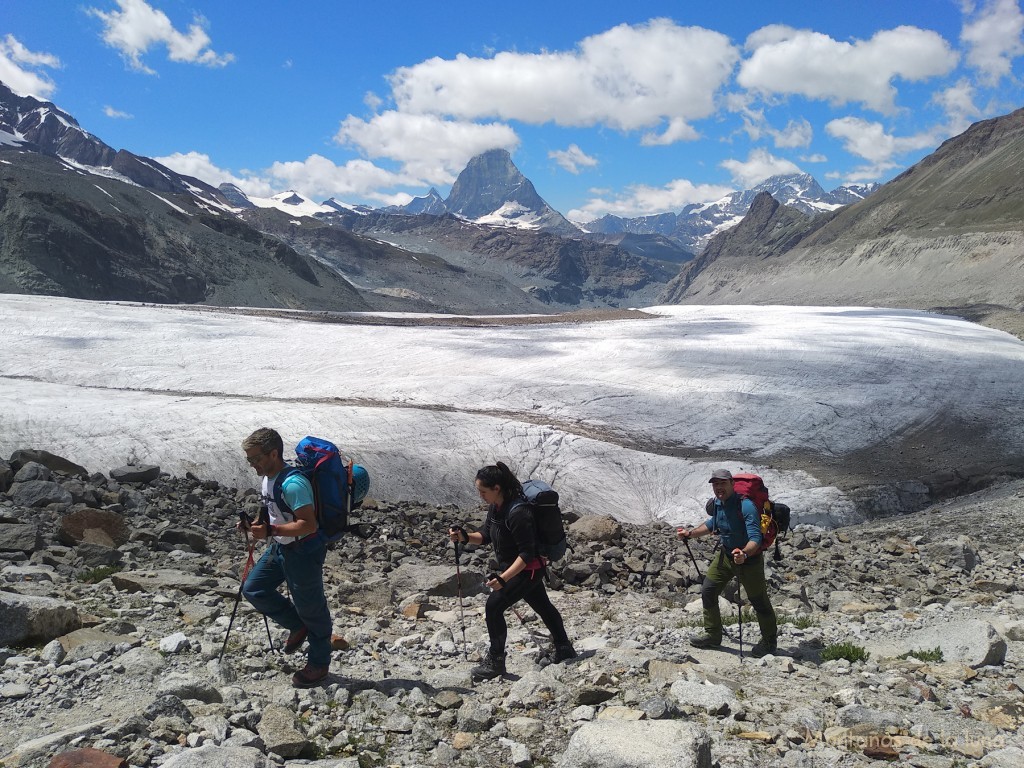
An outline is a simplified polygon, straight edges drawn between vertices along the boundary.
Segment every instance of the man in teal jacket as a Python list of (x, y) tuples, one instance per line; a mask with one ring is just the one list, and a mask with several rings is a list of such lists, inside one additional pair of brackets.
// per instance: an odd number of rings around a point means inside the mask
[(720, 537), (721, 545), (716, 551), (704, 579), (701, 590), (705, 632), (690, 639), (691, 645), (698, 648), (712, 648), (720, 646), (722, 641), (722, 620), (718, 599), (728, 582), (737, 575), (755, 612), (761, 632), (761, 639), (752, 649), (751, 654), (757, 658), (777, 651), (777, 619), (769, 598), (765, 576), (763, 554), (759, 551), (762, 540), (759, 514), (753, 502), (735, 493), (731, 471), (724, 469), (715, 469), (710, 480), (714, 495), (714, 514), (704, 523), (692, 529), (679, 528), (678, 538), (688, 539), (714, 534)]

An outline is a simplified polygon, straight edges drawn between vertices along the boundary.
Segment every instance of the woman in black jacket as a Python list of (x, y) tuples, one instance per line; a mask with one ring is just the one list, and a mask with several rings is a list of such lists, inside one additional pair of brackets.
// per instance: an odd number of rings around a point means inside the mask
[(471, 670), (472, 678), (479, 680), (491, 679), (507, 673), (505, 647), (508, 630), (504, 612), (522, 599), (538, 614), (548, 629), (554, 645), (554, 663), (577, 657), (567, 635), (562, 617), (547, 595), (544, 583), (546, 562), (537, 553), (535, 522), (519, 481), (504, 463), (498, 462), (478, 470), (475, 482), (480, 497), (488, 506), (488, 513), (481, 531), (468, 532), (455, 526), (449, 530), (450, 540), (476, 544), (493, 544), (500, 571), (486, 583), (492, 591), (487, 600), (485, 614), (490, 644), (489, 650), (481, 665)]

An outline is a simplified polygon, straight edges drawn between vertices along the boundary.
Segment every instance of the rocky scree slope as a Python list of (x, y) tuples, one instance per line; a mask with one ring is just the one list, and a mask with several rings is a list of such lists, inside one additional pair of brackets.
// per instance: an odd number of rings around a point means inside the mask
[[(774, 602), (782, 618), (779, 655), (740, 661), (738, 626), (730, 626), (721, 650), (695, 651), (685, 641), (699, 619), (699, 578), (689, 557), (666, 525), (629, 526), (604, 517), (581, 516), (569, 527), (573, 552), (553, 570), (551, 590), (581, 657), (567, 664), (547, 664), (543, 627), (523, 605), (523, 624), (510, 612), (509, 678), (473, 685), (467, 673), (487, 642), (481, 612), (488, 551), (466, 551), (460, 567), (468, 655), (464, 655), (458, 577), (444, 530), (454, 521), (479, 521), (480, 510), (370, 500), (360, 514), (374, 529), (369, 539), (349, 538), (329, 556), (324, 576), (337, 634), (331, 675), (325, 687), (297, 692), (288, 681), (304, 657), (270, 650), (263, 621), (243, 603), (232, 628), (223, 665), (218, 660), (247, 550), (233, 526), (239, 510), (253, 511), (257, 493), (191, 477), (169, 477), (154, 466), (127, 466), (94, 473), (45, 451), (24, 450), (0, 462), (0, 761), (5, 766), (47, 766), (55, 754), (88, 750), (129, 766), (430, 766), (736, 766), (871, 766), (894, 760), (917, 768), (1018, 767), (1024, 758), (1024, 677), (1024, 597), (1019, 593), (1024, 554), (1016, 529), (1024, 484), (1004, 485), (918, 514), (835, 531), (797, 530), (783, 545), (784, 560), (768, 562)], [(842, 642), (870, 652), (866, 660), (825, 659)], [(692, 545), (702, 572), (711, 551), (706, 539)], [(742, 625), (745, 649), (758, 638), (751, 616)], [(270, 628), (278, 648), (284, 632)]]

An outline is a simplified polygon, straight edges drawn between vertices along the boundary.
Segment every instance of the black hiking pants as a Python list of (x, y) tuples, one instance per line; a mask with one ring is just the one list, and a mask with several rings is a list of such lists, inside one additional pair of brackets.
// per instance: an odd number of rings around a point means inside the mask
[(504, 656), (508, 630), (504, 612), (521, 600), (525, 601), (539, 616), (549, 631), (553, 642), (557, 645), (569, 644), (563, 620), (558, 610), (551, 602), (547, 594), (544, 583), (544, 568), (531, 571), (524, 570), (508, 581), (502, 589), (492, 591), (487, 600), (485, 608), (485, 616), (490, 642), (490, 651), (493, 655)]

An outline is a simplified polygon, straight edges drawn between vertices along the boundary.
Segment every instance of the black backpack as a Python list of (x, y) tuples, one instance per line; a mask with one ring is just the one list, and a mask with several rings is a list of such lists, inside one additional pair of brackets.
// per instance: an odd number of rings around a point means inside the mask
[(550, 561), (555, 561), (564, 557), (568, 547), (567, 538), (559, 505), (559, 495), (550, 485), (543, 481), (532, 479), (522, 483), (523, 491), (535, 522), (539, 555)]

